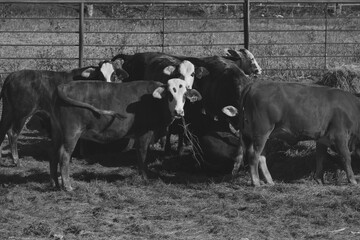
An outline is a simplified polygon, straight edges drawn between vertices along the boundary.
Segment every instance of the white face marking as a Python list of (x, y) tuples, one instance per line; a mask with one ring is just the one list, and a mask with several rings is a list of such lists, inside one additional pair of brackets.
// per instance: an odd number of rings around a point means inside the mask
[(190, 61), (184, 60), (179, 66), (179, 72), (181, 76), (182, 79), (186, 81), (187, 84), (186, 87), (187, 88), (191, 89), (193, 85), (195, 72), (195, 67)]
[(260, 75), (262, 73), (262, 69), (261, 68), (254, 57), (254, 55), (249, 51), (245, 49), (246, 59), (250, 61), (250, 71), (248, 72)]
[(185, 94), (187, 90), (187, 84), (185, 80), (175, 78), (173, 79), (168, 80), (168, 90), (171, 94), (173, 99), (169, 99), (169, 109), (172, 115), (177, 117), (184, 116)]
[(115, 71), (113, 66), (112, 63), (108, 62), (104, 62), (106, 63), (103, 63), (100, 69), (100, 70), (105, 78), (106, 82), (111, 82), (111, 77), (114, 72)]

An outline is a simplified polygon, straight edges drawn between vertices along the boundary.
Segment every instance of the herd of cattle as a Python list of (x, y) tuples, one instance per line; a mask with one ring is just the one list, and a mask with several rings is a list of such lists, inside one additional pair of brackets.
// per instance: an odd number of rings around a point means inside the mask
[(360, 100), (353, 94), (340, 90), (323, 86), (280, 82), (254, 81), (248, 75), (261, 74), (262, 70), (252, 54), (246, 49), (236, 50), (226, 49), (226, 56), (215, 56), (199, 58), (154, 52), (137, 53), (132, 55), (118, 54), (110, 61), (101, 62), (98, 66), (93, 66), (61, 72), (34, 70), (22, 70), (12, 73), (5, 79), (1, 92), (3, 106), (0, 127), (0, 144), (8, 136), (13, 161), (16, 166), (21, 166), (17, 148), (17, 139), (27, 119), (40, 111), (49, 120), (50, 134), (53, 143), (54, 153), (50, 158), (50, 175), (53, 186), (60, 188), (58, 173), (59, 166), (63, 189), (70, 191), (69, 165), (72, 154), (79, 139), (89, 140), (101, 143), (107, 143), (125, 138), (134, 139), (137, 151), (139, 172), (145, 180), (149, 174), (147, 167), (147, 153), (149, 145), (166, 136), (165, 151), (170, 149), (170, 134), (179, 134), (178, 149), (179, 154), (183, 151), (184, 128), (179, 126), (179, 121), (185, 122), (190, 132), (195, 136), (202, 151), (203, 159), (216, 166), (231, 163), (233, 176), (246, 159), (249, 165), (252, 185), (260, 186), (259, 168), (268, 184), (274, 183), (267, 167), (264, 148), (268, 138), (278, 138), (292, 144), (305, 140), (316, 140), (316, 167), (315, 180), (323, 183), (323, 160), (327, 155), (327, 147), (335, 149), (342, 159), (348, 180), (352, 184), (357, 184), (351, 165), (351, 152), (356, 152), (360, 135)]

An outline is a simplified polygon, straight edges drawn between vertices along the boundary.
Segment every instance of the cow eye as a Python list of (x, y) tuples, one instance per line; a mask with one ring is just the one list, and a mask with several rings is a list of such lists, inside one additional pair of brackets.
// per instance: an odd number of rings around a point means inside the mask
[(176, 92), (176, 88), (174, 86), (173, 90), (175, 94)]
[(183, 86), (184, 85), (179, 85), (179, 88), (182, 88)]
[(191, 75), (191, 77), (194, 77), (195, 75), (194, 71)]

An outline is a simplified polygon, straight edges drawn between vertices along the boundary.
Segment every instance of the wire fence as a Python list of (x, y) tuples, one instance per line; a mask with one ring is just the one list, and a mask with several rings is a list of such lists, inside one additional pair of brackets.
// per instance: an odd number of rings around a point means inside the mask
[[(220, 1), (163, 1), (101, 1), (97, 0), (89, 1), (49, 1), (14, 0), (0, 2), (0, 74), (2, 81), (8, 73), (22, 69), (37, 69), (60, 70), (69, 69), (84, 65), (94, 65), (119, 53), (131, 53), (149, 51), (161, 51), (172, 54), (199, 56), (222, 55), (224, 48), (238, 48), (249, 47), (259, 61), (266, 74), (273, 75), (290, 75), (301, 76), (320, 73), (327, 67), (360, 62), (360, 6), (342, 5), (340, 13), (335, 1), (304, 1), (300, 2), (275, 0), (262, 2), (258, 0), (246, 1)], [(345, 1), (352, 5), (357, 1)]]

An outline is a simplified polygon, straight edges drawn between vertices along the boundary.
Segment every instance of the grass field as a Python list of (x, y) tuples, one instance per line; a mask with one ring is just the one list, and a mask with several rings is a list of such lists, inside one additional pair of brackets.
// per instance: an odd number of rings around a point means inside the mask
[[(275, 144), (268, 158), (269, 169), (275, 181), (275, 186), (251, 187), (248, 171), (244, 168), (236, 179), (231, 178), (229, 172), (222, 173), (212, 170), (201, 169), (195, 160), (188, 155), (181, 157), (164, 157), (153, 152), (154, 160), (148, 167), (159, 177), (145, 182), (138, 176), (134, 152), (91, 155), (73, 160), (70, 171), (75, 192), (54, 191), (49, 185), (49, 140), (35, 131), (26, 130), (20, 139), (19, 152), (25, 167), (21, 168), (6, 167), (6, 163), (10, 161), (8, 146), (3, 151), (5, 163), (0, 169), (0, 239), (56, 239), (60, 240), (79, 239), (89, 240), (108, 239), (224, 239), (248, 240), (269, 239), (360, 239), (360, 187), (347, 185), (343, 171), (337, 181), (334, 176), (335, 164), (332, 160), (326, 164), (326, 185), (318, 185), (311, 179), (315, 166), (314, 142), (305, 142), (291, 147)], [(60, 13), (54, 8), (41, 8), (38, 4), (19, 9), (16, 5), (0, 5), (1, 21), (0, 30), (30, 30), (26, 33), (0, 33), (0, 44), (49, 44), (47, 47), (26, 47), (13, 46), (1, 47), (0, 57), (39, 57), (44, 59), (1, 60), (0, 73), (26, 68), (59, 70), (77, 67), (77, 46), (56, 47), (51, 44), (58, 43), (77, 45), (77, 33), (32, 33), (33, 30), (72, 31), (77, 27), (77, 20), (11, 20), (6, 18), (22, 16), (76, 16), (76, 10), (64, 7)], [(323, 63), (319, 58), (296, 58), (291, 56), (298, 54), (308, 55), (323, 54), (322, 45), (309, 44), (323, 40), (323, 33), (310, 31), (297, 34), (289, 32), (277, 33), (255, 32), (251, 35), (251, 43), (265, 43), (270, 45), (255, 45), (250, 48), (257, 56), (266, 56), (259, 61), (263, 68), (290, 67), (321, 67)], [(103, 6), (98, 8), (93, 20), (86, 23), (87, 31), (148, 31), (152, 29), (161, 29), (159, 22), (134, 20), (120, 21), (97, 20), (96, 18), (122, 17), (126, 13), (128, 17), (148, 17), (161, 16), (161, 11), (153, 7), (133, 8)], [(255, 16), (252, 23), (252, 30), (280, 29), (284, 30), (313, 28), (320, 29), (322, 20), (314, 20), (320, 10), (314, 8), (310, 10), (284, 9), (269, 10), (260, 8), (253, 10)], [(86, 34), (86, 43), (96, 45), (85, 49), (85, 57), (109, 58), (121, 51), (127, 52), (162, 49), (159, 47), (126, 47), (125, 44), (158, 43), (161, 37), (156, 34), (141, 35), (137, 34), (94, 34)], [(194, 43), (207, 43), (211, 45), (197, 47), (173, 47), (165, 49), (177, 54), (208, 55), (221, 53), (223, 46), (212, 45), (217, 43), (238, 42), (239, 34), (228, 35), (211, 33), (202, 35), (174, 34), (168, 41), (174, 43), (190, 40)], [(355, 55), (350, 58), (336, 58), (332, 64), (359, 63), (359, 32), (340, 31), (328, 38), (334, 41), (340, 41), (348, 44), (338, 45), (328, 45), (328, 51)], [(207, 30), (242, 27), (240, 22), (232, 23), (208, 20), (204, 22), (198, 21), (185, 22), (179, 21), (169, 21), (168, 30), (179, 29)], [(273, 75), (265, 75), (258, 79), (280, 79), (286, 81), (308, 81), (318, 80), (321, 73), (276, 71)], [(207, 16), (214, 10), (218, 16), (225, 12), (221, 9), (199, 6), (191, 9), (180, 9), (170, 12), (180, 17), (187, 13), (192, 16)], [(358, 29), (360, 19), (352, 12), (344, 19), (329, 18), (337, 28)], [(278, 14), (285, 16), (308, 16), (311, 20), (296, 20), (284, 22), (280, 19), (271, 19)], [(360, 181), (360, 159), (354, 158), (353, 163), (356, 179)], [(50, 56), (75, 59), (65, 60), (46, 59)], [(276, 45), (282, 42), (293, 43), (304, 42), (308, 44)], [(283, 55), (285, 60), (266, 57)], [(335, 154), (330, 153), (330, 160), (338, 159)], [(116, 47), (102, 46), (116, 43), (120, 44)], [(228, 14), (238, 16), (232, 9)], [(94, 59), (86, 63), (97, 63)]]

